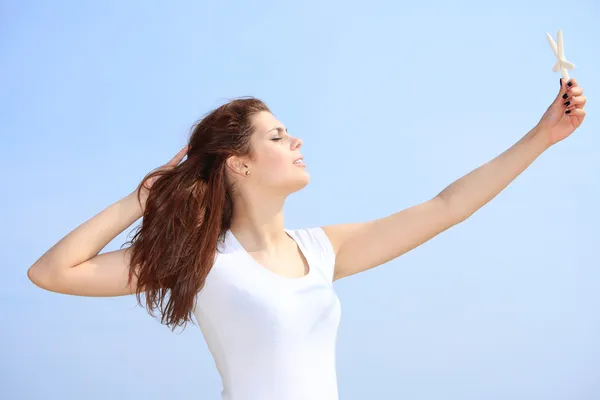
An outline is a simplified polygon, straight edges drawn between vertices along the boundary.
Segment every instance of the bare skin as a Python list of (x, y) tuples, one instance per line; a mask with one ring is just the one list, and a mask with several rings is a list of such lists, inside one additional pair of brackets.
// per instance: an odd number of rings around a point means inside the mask
[(583, 90), (574, 78), (569, 83), (561, 81), (559, 92), (536, 126), (514, 145), (500, 155), (451, 184), (430, 200), (386, 217), (365, 223), (335, 225), (324, 227), (332, 243), (336, 253), (335, 279), (359, 273), (384, 263), (398, 257), (468, 218), (498, 194), (548, 148), (570, 136), (582, 123), (586, 114), (584, 107), (587, 100), (583, 95)]
[[(154, 181), (149, 179), (147, 187), (140, 188), (141, 205), (137, 199), (137, 190), (111, 205), (73, 230), (41, 256), (28, 270), (28, 279), (41, 288), (55, 292), (74, 295), (99, 297), (135, 294), (136, 284), (135, 280), (131, 286), (127, 284), (130, 256), (127, 248), (100, 254), (98, 253), (113, 239), (142, 216), (148, 192)], [(161, 168), (171, 168), (177, 165), (186, 154), (188, 147), (183, 147), (176, 156)]]
[[(336, 253), (335, 280), (367, 270), (396, 258), (466, 219), (491, 200), (551, 146), (563, 140), (575, 131), (584, 120), (586, 99), (576, 80), (572, 79), (568, 82), (562, 82), (559, 93), (535, 127), (510, 148), (492, 160), (454, 182), (428, 201), (373, 221), (323, 226)], [(288, 133), (284, 125), (268, 112), (261, 112), (252, 120), (256, 130), (251, 139), (254, 157), (230, 157), (227, 161), (229, 179), (236, 183), (231, 231), (246, 250), (258, 263), (278, 274), (292, 278), (300, 277), (308, 273), (308, 265), (299, 248), (284, 230), (283, 204), (288, 195), (301, 189), (309, 183), (310, 177), (305, 168), (293, 163), (301, 154), (302, 141)], [(115, 296), (135, 293), (135, 284), (127, 286), (129, 263), (127, 249), (98, 254), (102, 248), (141, 216), (148, 188), (142, 188), (142, 204), (138, 203), (134, 192), (112, 205), (75, 229), (44, 254), (28, 271), (29, 278), (38, 286), (56, 292), (87, 296)], [(184, 148), (171, 161), (161, 168), (171, 168), (180, 162), (188, 149)]]

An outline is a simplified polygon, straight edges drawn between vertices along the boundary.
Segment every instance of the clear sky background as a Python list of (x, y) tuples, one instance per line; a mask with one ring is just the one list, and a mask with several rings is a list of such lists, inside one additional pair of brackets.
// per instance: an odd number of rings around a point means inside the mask
[[(337, 281), (334, 285), (343, 305), (337, 352), (339, 391), (341, 400), (386, 399), (434, 400), (505, 399), (600, 399), (600, 265), (598, 253), (600, 145), (598, 114), (600, 57), (600, 5), (594, 1), (371, 1), (112, 1), (96, 2), (62, 1), (0, 1), (0, 136), (0, 168), (4, 171), (0, 207), (1, 288), (0, 397), (4, 399), (118, 400), (123, 399), (219, 399), (221, 382), (198, 326), (172, 332), (137, 306), (134, 297), (86, 298), (46, 293), (27, 281), (26, 270), (46, 250), (80, 224), (132, 191), (147, 172), (169, 160), (184, 145), (193, 122), (231, 97), (251, 95), (264, 99), (295, 136), (302, 137), (311, 184), (286, 202), (286, 226), (294, 228), (376, 219), (429, 199), (458, 178), (500, 154), (534, 126), (558, 92), (560, 75), (551, 71), (555, 60), (544, 34), (563, 28), (566, 57), (578, 66), (571, 73), (586, 91), (588, 116), (582, 128), (548, 151), (496, 198), (470, 218), (400, 258), (372, 270)], [(103, 250), (117, 250), (128, 238), (129, 228)]]

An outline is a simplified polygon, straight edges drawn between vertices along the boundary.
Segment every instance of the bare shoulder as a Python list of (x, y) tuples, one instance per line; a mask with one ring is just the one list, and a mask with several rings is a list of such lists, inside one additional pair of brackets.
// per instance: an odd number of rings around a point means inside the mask
[(335, 253), (337, 255), (339, 251), (343, 244), (366, 224), (363, 222), (357, 222), (355, 223), (349, 223), (335, 224), (323, 226), (321, 228), (326, 234), (331, 243)]
[(335, 272), (336, 279), (355, 274), (385, 263), (413, 249), (453, 225), (455, 220), (448, 212), (448, 208), (442, 200), (435, 198), (387, 216), (366, 222), (348, 223), (323, 226), (323, 230), (327, 235), (332, 245), (336, 255)]

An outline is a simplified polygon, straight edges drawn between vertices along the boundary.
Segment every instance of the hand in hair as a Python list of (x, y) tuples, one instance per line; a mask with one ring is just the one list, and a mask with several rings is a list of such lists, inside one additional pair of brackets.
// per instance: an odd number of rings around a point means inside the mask
[(139, 184), (134, 192), (138, 197), (141, 208), (143, 213), (145, 209), (146, 202), (152, 186), (156, 181), (162, 174), (162, 172), (175, 168), (180, 163), (183, 158), (187, 153), (188, 149), (188, 145), (186, 145), (167, 163), (153, 170), (147, 174), (140, 184)]

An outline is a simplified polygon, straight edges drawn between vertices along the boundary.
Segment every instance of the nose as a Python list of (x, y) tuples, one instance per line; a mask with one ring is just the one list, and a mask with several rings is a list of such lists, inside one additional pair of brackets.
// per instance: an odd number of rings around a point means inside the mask
[(294, 141), (293, 149), (297, 149), (301, 148), (301, 147), (303, 143), (302, 139), (298, 138), (295, 138), (295, 143)]

